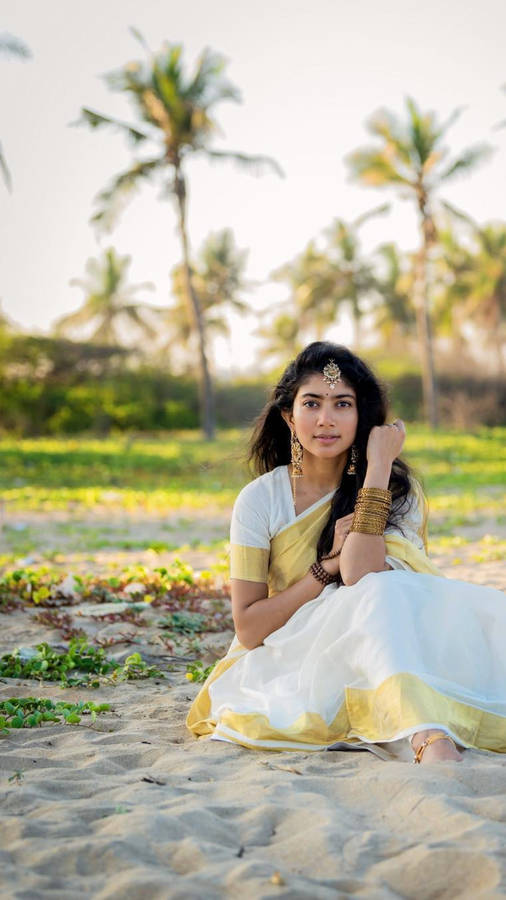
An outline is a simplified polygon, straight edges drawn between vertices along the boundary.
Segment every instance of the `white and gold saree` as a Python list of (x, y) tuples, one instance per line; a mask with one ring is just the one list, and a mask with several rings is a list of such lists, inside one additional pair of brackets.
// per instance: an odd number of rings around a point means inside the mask
[[(286, 624), (268, 636), (260, 647), (247, 651), (235, 637), (226, 656), (219, 661), (193, 702), (186, 722), (195, 735), (236, 742), (248, 748), (322, 750), (338, 743), (363, 746), (398, 742), (418, 730), (441, 726), (461, 746), (506, 753), (506, 602), (501, 591), (442, 577), (426, 554), (426, 504), (420, 488), (414, 481), (409, 497), (409, 508), (397, 527), (388, 527), (385, 533), (386, 559), (393, 570), (365, 575), (355, 586), (325, 586), (318, 597), (302, 606)], [(295, 515), (287, 466), (280, 466), (245, 486), (235, 502), (231, 526), (231, 577), (268, 584), (269, 597), (301, 579), (314, 560), (317, 542), (330, 510), (331, 493), (299, 515)]]

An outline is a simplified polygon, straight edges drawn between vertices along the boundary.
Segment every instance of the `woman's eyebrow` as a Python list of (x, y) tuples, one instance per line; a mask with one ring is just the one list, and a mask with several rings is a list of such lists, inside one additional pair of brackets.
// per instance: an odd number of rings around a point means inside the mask
[[(335, 399), (348, 398), (355, 399), (354, 395), (347, 393), (349, 394), (340, 394), (332, 395), (334, 400)], [(323, 399), (323, 395), (318, 394), (314, 393), (305, 393), (300, 396), (305, 397), (312, 397), (320, 399)]]

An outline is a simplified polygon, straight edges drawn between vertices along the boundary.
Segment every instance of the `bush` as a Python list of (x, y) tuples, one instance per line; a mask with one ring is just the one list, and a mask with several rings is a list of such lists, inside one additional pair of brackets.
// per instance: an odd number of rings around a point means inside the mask
[[(199, 428), (198, 385), (194, 380), (144, 368), (132, 371), (126, 370), (100, 377), (82, 373), (67, 382), (55, 381), (48, 377), (34, 380), (25, 376), (7, 379), (0, 377), (1, 406), (0, 411), (0, 430), (25, 437), (89, 432), (101, 435), (114, 431), (150, 432)], [(482, 425), (497, 426), (505, 423), (506, 388), (498, 378), (474, 378), (469, 375), (444, 375), (439, 378), (441, 421), (448, 426), (467, 429)], [(249, 427), (262, 408), (275, 381), (275, 376), (215, 383), (216, 416), (218, 427)], [(391, 376), (386, 381), (392, 412), (408, 421), (423, 420), (422, 380), (417, 373), (409, 372)]]

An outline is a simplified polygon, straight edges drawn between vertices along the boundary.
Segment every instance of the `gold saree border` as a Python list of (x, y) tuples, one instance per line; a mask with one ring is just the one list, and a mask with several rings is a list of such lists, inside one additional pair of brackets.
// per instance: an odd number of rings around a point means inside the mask
[(231, 652), (217, 663), (193, 701), (186, 719), (186, 726), (197, 736), (213, 733), (216, 722), (212, 721), (210, 717), (211, 707), (211, 701), (208, 688), (218, 678), (240, 659), (248, 650), (238, 643), (233, 652)]
[[(506, 717), (479, 708), (447, 696), (424, 682), (420, 677), (409, 673), (398, 673), (387, 678), (377, 688), (369, 689), (346, 688), (344, 701), (330, 725), (318, 713), (308, 712), (301, 714), (288, 728), (275, 728), (263, 714), (243, 714), (225, 710), (218, 723), (208, 718), (211, 704), (206, 684), (199, 708), (204, 717), (189, 725), (196, 735), (212, 734), (220, 735), (220, 725), (224, 725), (223, 736), (250, 749), (296, 749), (299, 744), (313, 745), (317, 750), (339, 741), (354, 743), (361, 741), (374, 743), (389, 742), (419, 726), (437, 723), (448, 729), (464, 747), (506, 753)], [(234, 663), (235, 659), (229, 661), (227, 668)]]
[(314, 563), (317, 544), (324, 525), (328, 518), (332, 501), (328, 500), (323, 503), (312, 512), (298, 519), (273, 537), (271, 541), (271, 554), (269, 572), (269, 595), (271, 596), (289, 587), (306, 575), (310, 567)]
[(256, 582), (267, 583), (268, 579), (269, 562), (270, 550), (268, 549), (236, 544), (234, 543), (230, 545), (230, 577), (233, 578)]
[[(272, 596), (289, 587), (304, 577), (315, 560), (317, 543), (330, 511), (331, 501), (327, 500), (319, 505), (311, 512), (298, 518), (271, 539), (270, 550), (231, 543), (230, 554), (230, 577), (268, 584), (268, 594)], [(401, 535), (386, 533), (384, 537), (386, 553), (406, 563), (412, 571), (444, 577), (441, 570), (431, 561), (427, 554)], [(420, 535), (426, 547), (426, 516), (427, 504), (422, 490), (418, 482), (413, 479), (412, 486), (424, 511), (424, 519)]]

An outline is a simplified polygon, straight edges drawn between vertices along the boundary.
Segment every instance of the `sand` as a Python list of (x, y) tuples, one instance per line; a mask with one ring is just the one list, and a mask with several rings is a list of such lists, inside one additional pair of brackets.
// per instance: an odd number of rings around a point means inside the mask
[[(195, 740), (185, 728), (184, 717), (198, 686), (187, 681), (182, 666), (164, 681), (159, 679), (102, 687), (92, 692), (81, 687), (63, 690), (53, 684), (6, 679), (0, 682), (0, 697), (31, 696), (111, 702), (112, 709), (93, 724), (84, 717), (80, 726), (56, 725), (14, 731), (0, 738), (1, 835), (0, 844), (1, 897), (34, 900), (39, 898), (143, 900), (177, 898), (387, 898), (505, 897), (506, 889), (506, 757), (466, 750), (463, 762), (416, 766), (407, 761), (385, 761), (368, 752), (271, 753), (250, 751), (220, 742)], [(58, 636), (31, 621), (33, 609), (1, 616), (1, 652)], [(470, 564), (446, 574), (478, 581), (483, 576)], [(228, 643), (229, 635), (211, 636), (208, 653), (210, 657)], [(115, 645), (114, 652), (153, 651), (153, 647)], [(505, 586), (506, 572), (494, 569), (495, 586)]]

